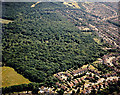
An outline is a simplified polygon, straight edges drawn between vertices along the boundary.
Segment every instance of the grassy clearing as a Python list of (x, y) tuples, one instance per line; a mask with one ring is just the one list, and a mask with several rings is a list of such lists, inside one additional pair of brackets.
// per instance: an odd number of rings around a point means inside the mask
[(39, 3), (41, 2), (38, 2), (36, 3), (32, 5), (31, 4), (31, 8), (34, 7)]
[(90, 65), (89, 68), (93, 70), (97, 69), (93, 66), (91, 65)]
[(84, 2), (87, 4), (93, 3), (91, 2)]
[(100, 40), (96, 38), (93, 38), (93, 40), (99, 44), (100, 44)]
[(91, 35), (93, 33), (91, 32), (81, 32), (83, 33), (87, 35), (87, 34)]
[(84, 65), (80, 68), (84, 69), (82, 68), (87, 68), (88, 64), (86, 65)]
[(0, 23), (5, 24), (7, 24), (14, 21), (11, 20), (7, 20), (0, 18)]
[(99, 61), (97, 60), (92, 63), (94, 64), (99, 63)]
[[(14, 85), (26, 84), (30, 83), (30, 81), (22, 76), (23, 75), (18, 74), (14, 69), (10, 67), (7, 67), (3, 66), (5, 67), (0, 67), (0, 71), (2, 71), (2, 72), (0, 72), (1, 73), (2, 73), (2, 87), (6, 87)], [(2, 69), (3, 70), (1, 70), (1, 69)]]
[(71, 2), (64, 2), (63, 4), (67, 5), (65, 6), (70, 6), (74, 8), (79, 8), (80, 9), (79, 5), (77, 4), (79, 3), (73, 2), (69, 3)]

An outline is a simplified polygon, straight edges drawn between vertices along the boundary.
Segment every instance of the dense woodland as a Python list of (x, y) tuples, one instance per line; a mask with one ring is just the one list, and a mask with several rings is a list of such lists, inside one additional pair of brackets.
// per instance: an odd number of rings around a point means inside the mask
[(58, 10), (62, 10), (69, 9), (69, 7), (67, 7), (61, 3), (49, 3), (45, 2), (47, 3), (41, 3), (32, 8), (30, 7), (33, 3), (3, 3), (3, 13), (2, 18), (13, 20), (15, 22), (4, 25), (6, 24), (3, 25), (2, 42), (3, 52), (2, 50), (3, 58), (3, 65), (6, 65), (14, 68), (17, 72), (21, 74), (33, 82), (42, 83), (46, 84), (50, 86), (54, 83), (53, 80), (56, 81), (58, 80), (54, 79), (53, 74), (54, 74), (61, 71), (65, 71), (68, 69), (73, 68), (75, 69), (85, 64), (91, 63), (96, 60), (96, 58), (100, 57), (104, 55), (105, 51), (103, 51), (99, 45), (93, 40), (94, 32), (90, 35), (84, 33), (77, 28), (76, 29), (75, 24), (74, 24), (68, 21), (68, 19), (58, 12)]

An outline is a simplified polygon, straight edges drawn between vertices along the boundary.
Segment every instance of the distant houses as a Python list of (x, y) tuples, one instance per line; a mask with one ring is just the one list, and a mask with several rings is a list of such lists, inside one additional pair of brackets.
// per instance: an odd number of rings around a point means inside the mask
[[(64, 92), (64, 93), (68, 94), (73, 92), (74, 89), (75, 92), (79, 93), (87, 95), (93, 91), (97, 92), (99, 89), (99, 91), (107, 87), (112, 84), (117, 83), (117, 82), (119, 78), (118, 76), (117, 76), (120, 71), (118, 68), (119, 68), (119, 63), (118, 65), (117, 61), (119, 57), (116, 56), (119, 56), (114, 54), (110, 54), (108, 55), (104, 55), (102, 59), (98, 62), (102, 62), (98, 64), (102, 64), (108, 67), (107, 69), (113, 70), (111, 71), (106, 73), (102, 73), (100, 72), (96, 69), (89, 68), (88, 66), (84, 68), (79, 68), (76, 70), (71, 70), (73, 69), (68, 70), (65, 72), (60, 72), (56, 74), (54, 74), (54, 77), (58, 79), (60, 81), (55, 83), (56, 87), (55, 88), (43, 87), (43, 85), (40, 89), (39, 87), (40, 91), (38, 92), (43, 93), (56, 93), (62, 89)], [(109, 57), (113, 57), (111, 56), (115, 56), (115, 58), (112, 59), (112, 63), (111, 61), (108, 62)], [(76, 90), (80, 89), (80, 93), (79, 91)], [(111, 62), (111, 64), (108, 63)], [(87, 80), (87, 85), (86, 83)], [(112, 64), (114, 65), (111, 65)], [(93, 79), (95, 80), (92, 80)]]
[(73, 77), (74, 76), (80, 75), (86, 72), (87, 70), (87, 68), (85, 68), (83, 69), (74, 70), (72, 73)]
[(112, 77), (117, 75), (117, 73), (115, 72), (111, 72), (113, 73), (102, 74), (102, 77), (107, 77), (105, 78), (112, 76)]
[(97, 71), (93, 70), (89, 68), (88, 67), (88, 71), (89, 71), (97, 75), (99, 75), (101, 74)]
[(118, 69), (116, 69), (119, 68), (120, 68), (120, 67), (116, 61), (116, 59), (117, 61), (119, 57), (115, 58), (112, 59), (112, 64), (116, 66), (117, 67), (117, 68), (113, 67), (114, 66), (109, 65), (108, 61), (107, 63), (107, 58), (111, 57), (112, 56), (119, 56), (120, 54), (110, 54), (108, 55), (104, 55), (103, 58), (103, 64), (104, 64), (108, 67), (114, 70), (115, 72), (120, 73), (120, 70)]

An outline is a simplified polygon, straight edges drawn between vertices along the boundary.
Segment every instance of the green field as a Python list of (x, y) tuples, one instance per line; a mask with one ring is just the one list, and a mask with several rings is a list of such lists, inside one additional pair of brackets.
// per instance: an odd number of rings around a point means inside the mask
[(0, 23), (4, 24), (8, 24), (9, 23), (14, 21), (3, 19), (0, 18)]
[(7, 67), (3, 66), (5, 67), (0, 67), (0, 72), (1, 70), (2, 68), (2, 72), (1, 71), (0, 73), (2, 73), (2, 83), (2, 87), (6, 87), (16, 85), (22, 84), (26, 84), (30, 83), (30, 81), (22, 76), (23, 75), (18, 74), (14, 69), (10, 67)]

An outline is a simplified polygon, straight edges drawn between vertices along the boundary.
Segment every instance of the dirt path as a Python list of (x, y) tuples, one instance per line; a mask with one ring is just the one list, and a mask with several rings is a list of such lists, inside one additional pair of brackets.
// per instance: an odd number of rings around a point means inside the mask
[(39, 3), (41, 2), (39, 0), (38, 2), (30, 6), (32, 7), (30, 8), (34, 7)]

